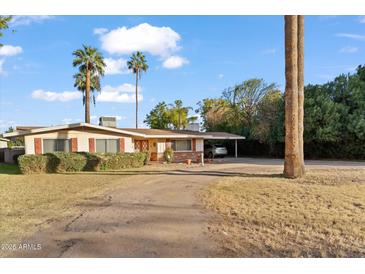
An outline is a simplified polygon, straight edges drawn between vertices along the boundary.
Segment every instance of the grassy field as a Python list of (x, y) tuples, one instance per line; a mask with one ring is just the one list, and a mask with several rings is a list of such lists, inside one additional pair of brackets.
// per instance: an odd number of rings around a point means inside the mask
[(6, 164), (0, 163), (0, 175), (3, 174), (19, 174), (20, 172), (20, 171), (17, 165), (11, 164)]
[(207, 207), (217, 212), (223, 217), (221, 222), (212, 224), (210, 228), (212, 234), (221, 244), (224, 248), (225, 256), (242, 257), (365, 257), (365, 169), (314, 169), (308, 171), (304, 178), (293, 180), (285, 179), (280, 176), (258, 174), (227, 178), (210, 187), (207, 193), (203, 197)]

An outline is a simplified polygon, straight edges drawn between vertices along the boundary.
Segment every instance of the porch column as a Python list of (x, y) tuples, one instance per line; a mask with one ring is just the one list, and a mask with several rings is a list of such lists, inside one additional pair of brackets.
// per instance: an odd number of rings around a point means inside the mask
[(235, 158), (237, 158), (237, 153), (238, 155), (237, 150), (237, 139), (235, 139)]

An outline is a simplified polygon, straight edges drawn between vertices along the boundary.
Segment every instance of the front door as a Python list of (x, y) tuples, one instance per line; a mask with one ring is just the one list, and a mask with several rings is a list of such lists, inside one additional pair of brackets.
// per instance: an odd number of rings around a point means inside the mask
[(148, 140), (136, 140), (135, 139), (134, 144), (135, 151), (140, 151), (138, 152), (144, 151), (148, 151), (149, 149), (149, 144)]

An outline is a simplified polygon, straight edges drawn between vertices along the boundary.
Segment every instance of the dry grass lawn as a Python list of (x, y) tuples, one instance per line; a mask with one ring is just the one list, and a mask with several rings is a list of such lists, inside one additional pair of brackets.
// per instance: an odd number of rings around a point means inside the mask
[(104, 175), (101, 176), (97, 175), (92, 176), (86, 173), (84, 174), (53, 174), (31, 175), (12, 175), (0, 174), (0, 243), (17, 243), (21, 238), (26, 236), (45, 226), (51, 222), (74, 214), (78, 211), (76, 205), (81, 203), (86, 200), (94, 197), (122, 183), (126, 180), (124, 176)]
[(260, 174), (226, 178), (211, 186), (208, 191), (203, 197), (207, 207), (217, 212), (223, 217), (221, 222), (213, 224), (210, 228), (215, 238), (219, 241), (224, 248), (225, 256), (242, 257), (365, 257), (365, 169), (311, 169), (304, 178), (293, 180), (285, 179), (278, 175)]

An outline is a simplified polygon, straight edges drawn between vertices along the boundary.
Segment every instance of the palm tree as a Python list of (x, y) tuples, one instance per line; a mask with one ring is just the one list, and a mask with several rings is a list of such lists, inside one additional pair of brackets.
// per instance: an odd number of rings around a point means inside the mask
[(197, 120), (197, 117), (193, 116), (192, 117), (188, 117), (188, 111), (193, 109), (190, 107), (185, 107), (183, 106), (183, 102), (180, 100), (175, 100), (174, 105), (169, 105), (171, 106), (170, 115), (171, 121), (174, 127), (174, 128), (179, 130), (185, 128), (187, 124), (188, 124)]
[(143, 53), (139, 51), (138, 51), (132, 55), (127, 63), (128, 69), (132, 70), (133, 72), (136, 76), (135, 94), (136, 102), (136, 128), (138, 128), (138, 81), (141, 77), (141, 73), (147, 71), (148, 69), (148, 65), (145, 57)]
[[(83, 90), (84, 87), (84, 98), (83, 101), (85, 105), (85, 123), (90, 123), (90, 93), (92, 85), (92, 79), (98, 78), (99, 83), (100, 79), (104, 74), (105, 65), (102, 54), (95, 48), (89, 46), (83, 45), (83, 48), (72, 52), (75, 57), (73, 61), (73, 65), (74, 67), (78, 66), (80, 75), (79, 76), (75, 75), (75, 86), (77, 86), (79, 90)], [(81, 83), (84, 76), (84, 86)], [(100, 82), (98, 85), (100, 86)]]
[(298, 19), (298, 47), (297, 45), (298, 51), (298, 124), (299, 146), (299, 153), (301, 169), (301, 175), (305, 175), (304, 154), (304, 144), (303, 140), (304, 126), (304, 16), (299, 14)]
[(298, 103), (298, 16), (286, 16), (285, 18), (285, 76), (286, 80), (285, 95), (285, 152), (284, 175), (289, 178), (296, 178), (301, 176), (301, 168), (299, 150)]
[[(83, 93), (83, 105), (85, 105), (86, 98), (85, 94), (86, 88), (86, 73), (84, 72), (79, 72), (73, 75), (75, 81), (73, 86)], [(97, 74), (93, 74), (92, 76), (91, 74), (90, 86), (90, 90), (92, 93), (92, 99), (94, 106), (96, 102), (95, 92), (100, 92), (101, 90), (100, 82), (100, 78)]]

